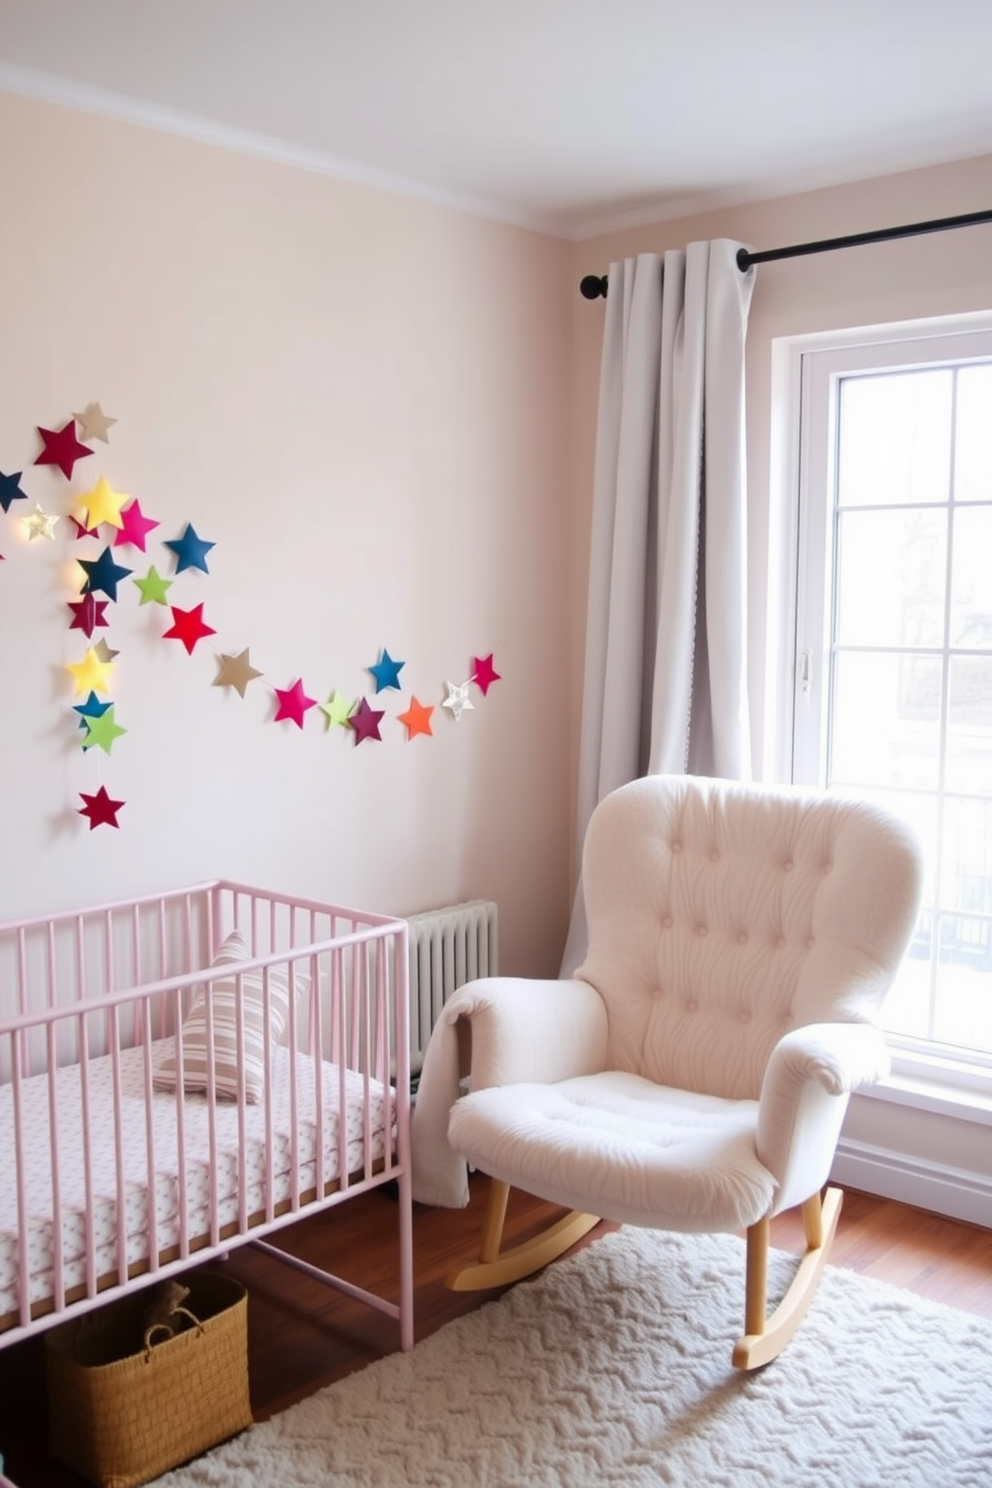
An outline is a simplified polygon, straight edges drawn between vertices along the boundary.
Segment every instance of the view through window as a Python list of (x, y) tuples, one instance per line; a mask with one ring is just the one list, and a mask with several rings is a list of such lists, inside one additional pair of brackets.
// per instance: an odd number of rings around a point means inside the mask
[(836, 354), (804, 388), (804, 418), (820, 427), (803, 431), (805, 472), (798, 613), (794, 757), (796, 778), (874, 800), (908, 820), (921, 839), (926, 863), (924, 906), (903, 970), (885, 1005), (885, 1026), (909, 1047), (937, 1047), (949, 1056), (992, 1068), (992, 357), (920, 362), (918, 347), (886, 348), (887, 366), (843, 369), (844, 357)]

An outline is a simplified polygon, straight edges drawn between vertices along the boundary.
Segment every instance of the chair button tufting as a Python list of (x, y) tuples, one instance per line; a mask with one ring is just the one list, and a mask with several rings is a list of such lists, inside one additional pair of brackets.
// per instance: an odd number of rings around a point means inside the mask
[(739, 1013), (739, 1020), (743, 1025), (749, 1022), (751, 1018), (751, 1013), (745, 1009)]
[(718, 851), (714, 850), (710, 855), (710, 859), (711, 863), (717, 863), (720, 859), (720, 855)]
[(671, 849), (674, 855), (680, 854), (682, 850), (682, 844), (677, 841), (672, 843)]
[(706, 937), (708, 933), (708, 928), (704, 925), (699, 925), (697, 928), (697, 935), (702, 938)]
[(747, 933), (742, 931), (738, 936), (738, 942), (742, 947), (748, 943), (748, 937)]
[(786, 860), (784, 864), (784, 871), (788, 873), (793, 871), (794, 865), (792, 860)]
[(664, 929), (671, 929), (673, 922), (671, 917), (666, 915), (662, 921), (662, 925)]
[(779, 936), (776, 941), (776, 947), (780, 949), (784, 948), (786, 944), (786, 940), (784, 936)]
[(689, 1000), (686, 1004), (686, 1008), (689, 1013), (695, 1013), (698, 1009), (698, 1003), (694, 1000)]

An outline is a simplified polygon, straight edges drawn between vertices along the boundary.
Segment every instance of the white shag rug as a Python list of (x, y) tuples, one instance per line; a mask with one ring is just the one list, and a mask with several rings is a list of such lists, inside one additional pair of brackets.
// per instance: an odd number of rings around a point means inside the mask
[[(992, 1483), (992, 1324), (838, 1268), (828, 1268), (811, 1309), (790, 1347), (764, 1370), (742, 1375), (729, 1364), (742, 1316), (744, 1244), (733, 1237), (686, 1237), (625, 1228), (604, 1238), (420, 1342), (411, 1353), (388, 1356), (158, 1480), (160, 1488), (534, 1488), (634, 1488), (654, 1484), (695, 1488), (989, 1488)], [(770, 1295), (782, 1295), (793, 1263), (779, 1254), (772, 1256)]]

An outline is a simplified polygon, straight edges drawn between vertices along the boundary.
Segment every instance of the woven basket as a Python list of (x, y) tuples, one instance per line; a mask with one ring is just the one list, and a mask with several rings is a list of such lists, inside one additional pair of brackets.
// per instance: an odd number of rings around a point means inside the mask
[(242, 1284), (220, 1273), (200, 1272), (182, 1278), (191, 1291), (184, 1303), (194, 1317), (179, 1334), (142, 1346), (151, 1292), (142, 1290), (49, 1330), (46, 1336), (50, 1452), (100, 1488), (135, 1488), (247, 1427), (252, 1421), (249, 1397), (247, 1351), (247, 1295)]

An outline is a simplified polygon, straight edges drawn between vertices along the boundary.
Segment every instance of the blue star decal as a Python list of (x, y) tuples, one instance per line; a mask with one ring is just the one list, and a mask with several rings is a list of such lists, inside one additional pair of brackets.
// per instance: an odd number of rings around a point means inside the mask
[(200, 539), (192, 524), (188, 524), (181, 539), (165, 541), (164, 545), (174, 552), (177, 561), (175, 570), (177, 574), (189, 568), (199, 569), (205, 573), (209, 573), (206, 561), (206, 554), (216, 543)]
[(81, 592), (88, 593), (104, 592), (112, 602), (117, 600), (117, 584), (132, 573), (131, 569), (115, 563), (111, 549), (108, 545), (97, 560), (77, 560), (88, 577)]
[(386, 649), (384, 648), (379, 662), (371, 666), (367, 669), (376, 680), (376, 693), (388, 688), (400, 689), (399, 674), (406, 662), (393, 660)]
[(110, 701), (102, 702), (95, 691), (91, 690), (88, 698), (84, 703), (74, 706), (74, 710), (80, 715), (79, 728), (88, 728), (87, 719), (100, 717), (113, 705)]
[(20, 488), (19, 482), (22, 474), (20, 471), (7, 475), (0, 471), (0, 503), (5, 513), (9, 511), (11, 503), (17, 499), (27, 499), (26, 494)]

